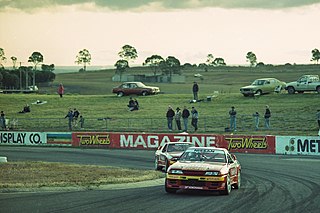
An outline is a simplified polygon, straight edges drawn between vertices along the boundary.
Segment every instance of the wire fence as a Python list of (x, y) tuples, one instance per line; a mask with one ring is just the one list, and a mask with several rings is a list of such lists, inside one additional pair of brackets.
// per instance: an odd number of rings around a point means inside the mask
[[(108, 117), (104, 118), (86, 118), (82, 128), (78, 121), (72, 123), (72, 131), (94, 131), (127, 132), (131, 131), (148, 132), (167, 132), (168, 130), (166, 118), (125, 118)], [(299, 114), (287, 116), (284, 114), (273, 114), (270, 120), (271, 125), (269, 131), (282, 132), (299, 132), (316, 131), (318, 128), (315, 116), (309, 115), (303, 115)], [(68, 119), (58, 118), (9, 118), (8, 126), (10, 130), (19, 131), (69, 131), (68, 123)], [(200, 117), (198, 121), (198, 132), (210, 132), (219, 133), (224, 132), (230, 125), (229, 117), (223, 116), (212, 116), (208, 117)], [(251, 132), (255, 131), (255, 123), (253, 115), (237, 115), (237, 132)], [(260, 116), (259, 130), (265, 130), (263, 116)], [(188, 130), (193, 133), (193, 128), (191, 125), (191, 120), (189, 117)], [(174, 120), (173, 125), (174, 131), (178, 131)], [(182, 127), (183, 129), (183, 123), (181, 119)]]

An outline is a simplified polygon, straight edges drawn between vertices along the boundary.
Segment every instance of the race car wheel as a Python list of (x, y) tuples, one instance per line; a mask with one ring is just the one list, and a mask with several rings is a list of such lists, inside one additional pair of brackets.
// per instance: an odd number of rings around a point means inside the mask
[(161, 166), (160, 168), (158, 164), (158, 159), (156, 157), (155, 159), (155, 170), (160, 170)]
[(170, 188), (168, 188), (167, 184), (167, 180), (165, 180), (165, 191), (168, 193), (176, 193), (178, 189)]
[(232, 189), (231, 183), (230, 176), (228, 173), (228, 175), (225, 182), (225, 188), (224, 190), (220, 192), (220, 194), (225, 195), (229, 195), (231, 192), (231, 187)]
[(239, 169), (238, 175), (238, 179), (236, 184), (234, 184), (234, 188), (236, 189), (240, 189), (241, 185), (241, 173)]

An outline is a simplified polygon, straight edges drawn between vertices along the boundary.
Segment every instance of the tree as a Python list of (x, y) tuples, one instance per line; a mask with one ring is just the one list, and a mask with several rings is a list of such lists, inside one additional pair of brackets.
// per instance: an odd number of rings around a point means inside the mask
[(118, 54), (119, 55), (121, 59), (126, 60), (128, 63), (131, 59), (131, 61), (134, 61), (138, 56), (136, 48), (133, 47), (129, 45), (124, 45), (121, 50)]
[(0, 64), (2, 68), (4, 67), (3, 64), (3, 62), (6, 62), (6, 57), (5, 56), (4, 49), (2, 48), (0, 48)]
[(144, 66), (148, 65), (152, 67), (154, 67), (154, 74), (155, 76), (157, 72), (157, 68), (161, 65), (159, 64), (165, 60), (160, 56), (158, 55), (152, 55), (152, 56), (147, 58), (143, 64)]
[(252, 52), (248, 52), (246, 56), (247, 61), (249, 62), (251, 67), (254, 67), (257, 63), (257, 59), (256, 55)]
[(120, 77), (120, 82), (121, 80), (122, 74), (126, 69), (127, 68), (129, 67), (128, 61), (121, 59), (117, 61), (114, 66), (116, 67), (116, 72), (119, 73)]
[(41, 68), (43, 72), (44, 71), (49, 71), (53, 72), (55, 69), (55, 65), (53, 64), (50, 65), (42, 64)]
[(35, 77), (35, 73), (37, 69), (37, 65), (40, 63), (42, 63), (44, 59), (42, 54), (39, 52), (33, 52), (31, 56), (29, 57), (28, 62), (30, 62), (34, 64), (33, 77), (33, 87), (35, 87), (35, 82), (36, 78)]
[(226, 64), (223, 58), (215, 58), (213, 62), (213, 65), (216, 66), (226, 66)]
[(214, 60), (214, 56), (211, 54), (209, 54), (208, 53), (206, 62), (209, 66), (213, 65)]
[(84, 50), (79, 51), (78, 56), (77, 54), (75, 63), (78, 64), (83, 64), (84, 68), (83, 66), (83, 71), (86, 71), (86, 67), (88, 63), (90, 66), (91, 59), (91, 55), (87, 49), (82, 49)]
[(160, 62), (160, 67), (164, 74), (171, 76), (170, 77), (170, 82), (171, 80), (172, 74), (180, 74), (181, 69), (180, 62), (178, 59), (173, 56), (168, 56), (165, 61)]
[(13, 64), (13, 68), (15, 71), (16, 67), (17, 57), (13, 56), (11, 58)]
[(313, 49), (312, 52), (312, 57), (311, 61), (315, 61), (316, 63), (317, 65), (318, 63), (318, 62), (320, 59), (320, 51), (317, 49)]

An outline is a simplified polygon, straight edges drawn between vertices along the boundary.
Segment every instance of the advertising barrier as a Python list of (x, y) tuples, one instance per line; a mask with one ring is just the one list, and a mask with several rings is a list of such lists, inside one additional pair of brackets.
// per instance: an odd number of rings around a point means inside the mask
[(72, 145), (75, 146), (98, 147), (113, 148), (127, 148), (150, 149), (156, 149), (160, 145), (162, 145), (166, 142), (172, 141), (181, 142), (190, 142), (197, 146), (217, 146), (218, 135), (206, 134), (169, 134), (135, 133), (117, 133), (95, 132), (76, 132), (72, 134)]
[(227, 148), (230, 152), (253, 153), (271, 154), (275, 154), (275, 136), (255, 136), (257, 135), (252, 136), (230, 135), (225, 135), (221, 138), (224, 140), (220, 142), (221, 146), (219, 147), (222, 147)]
[(291, 154), (295, 155), (299, 154), (304, 155), (316, 155), (320, 156), (320, 137), (318, 136), (276, 136), (276, 154)]
[(47, 140), (47, 144), (53, 145), (70, 146), (72, 145), (72, 133), (70, 132), (47, 132), (46, 134)]
[(46, 144), (47, 142), (46, 133), (40, 132), (17, 132), (1, 131), (0, 134), (0, 144), (3, 145), (39, 145)]

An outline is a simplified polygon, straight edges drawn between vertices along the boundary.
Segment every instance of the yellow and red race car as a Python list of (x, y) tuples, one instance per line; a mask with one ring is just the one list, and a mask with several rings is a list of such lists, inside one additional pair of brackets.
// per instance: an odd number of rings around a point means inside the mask
[(155, 153), (155, 169), (158, 170), (162, 170), (167, 171), (167, 168), (178, 160), (178, 159), (183, 153), (187, 149), (192, 146), (192, 144), (188, 142), (168, 142), (163, 145), (164, 146), (159, 146)]
[(198, 190), (219, 191), (221, 194), (226, 195), (230, 194), (232, 187), (239, 190), (241, 183), (241, 166), (235, 155), (229, 153), (227, 149), (211, 147), (191, 147), (185, 151), (178, 161), (169, 167), (166, 175), (165, 186), (166, 193), (176, 193), (176, 191), (180, 189), (193, 190)]

